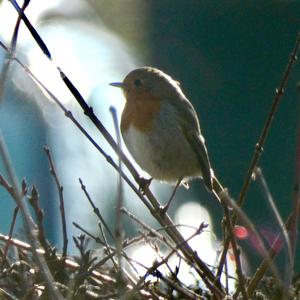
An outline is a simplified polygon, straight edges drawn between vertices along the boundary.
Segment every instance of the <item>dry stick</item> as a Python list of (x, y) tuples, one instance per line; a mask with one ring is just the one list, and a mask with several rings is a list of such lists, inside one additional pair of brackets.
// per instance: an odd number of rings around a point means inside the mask
[(8, 251), (11, 239), (12, 239), (13, 232), (15, 225), (17, 216), (19, 209), (18, 205), (17, 207), (15, 207), (14, 211), (10, 228), (8, 237), (9, 237), (4, 248), (2, 258), (1, 257), (2, 261), (1, 270), (3, 270), (5, 264)]
[[(11, 239), (10, 243), (18, 248), (28, 251), (33, 252), (33, 249), (31, 245), (25, 242), (12, 238), (14, 239)], [(101, 280), (108, 282), (114, 282), (114, 278), (113, 280), (110, 276), (103, 274), (102, 274), (96, 271), (95, 271), (91, 274), (95, 277)], [(66, 259), (64, 262), (66, 266), (72, 269), (79, 269), (79, 264), (74, 261), (70, 259)], [(40, 254), (40, 255), (44, 255), (45, 254), (45, 250), (41, 248), (38, 248), (34, 250)], [(0, 234), (0, 240), (4, 241), (8, 241), (9, 240), (9, 236), (7, 236)]]
[[(18, 205), (14, 210), (13, 217), (10, 228), (9, 233), (9, 237), (10, 237), (5, 246), (3, 253), (1, 269), (5, 268), (4, 267), (5, 262), (9, 247), (11, 238), (12, 238), (13, 232), (15, 225), (16, 219), (19, 209)], [(0, 175), (0, 183), (11, 196), (13, 198), (15, 197), (15, 193), (13, 188), (1, 174)], [(24, 187), (25, 183), (25, 181), (23, 181), (22, 184), (22, 194), (25, 195), (26, 191), (26, 187)]]
[(30, 32), (34, 39), (35, 40), (42, 51), (47, 57), (47, 58), (51, 59), (51, 55), (47, 47), (37, 32), (28, 19), (25, 14), (23, 10), (19, 7), (18, 3), (14, 0), (9, 0), (12, 4), (16, 10), (23, 21), (27, 28)]
[(44, 147), (44, 150), (47, 156), (50, 166), (50, 172), (54, 179), (59, 195), (60, 209), (62, 225), (63, 241), (63, 248), (62, 257), (66, 257), (67, 255), (68, 240), (67, 233), (66, 219), (64, 203), (63, 190), (63, 186), (61, 185), (56, 172), (50, 150), (48, 147)]
[(168, 286), (170, 286), (180, 294), (178, 295), (182, 294), (184, 297), (184, 299), (190, 299), (199, 300), (199, 295), (194, 292), (190, 289), (181, 286), (169, 278), (164, 276), (161, 276), (160, 279), (165, 282)]
[[(123, 279), (122, 268), (122, 244), (124, 233), (122, 218), (121, 207), (123, 206), (124, 198), (123, 200), (124, 195), (123, 190), (123, 182), (121, 173), (122, 169), (122, 161), (118, 155), (118, 167), (120, 171), (118, 181), (118, 193), (117, 200), (115, 218), (116, 216), (115, 225), (115, 233), (116, 247), (116, 251), (118, 263), (118, 268), (117, 281), (119, 282), (120, 292), (122, 292), (121, 288)], [(119, 150), (121, 150), (121, 138), (119, 129), (118, 124), (118, 120), (116, 110), (113, 106), (110, 106), (110, 111), (112, 116), (118, 147)]]
[[(172, 249), (169, 254), (164, 257), (160, 262), (156, 262), (149, 268), (147, 270), (146, 274), (140, 278), (136, 285), (133, 289), (132, 292), (136, 291), (136, 290), (140, 289), (141, 284), (143, 283), (148, 275), (151, 274), (158, 269), (161, 265), (166, 264), (171, 257), (172, 256), (179, 250), (175, 249)], [(202, 223), (196, 231), (191, 236), (186, 239), (186, 242), (190, 241), (192, 239), (197, 235), (201, 234), (201, 233), (205, 227), (206, 226)]]
[[(292, 255), (292, 263), (290, 275), (290, 279), (292, 280), (294, 269), (297, 242), (298, 230), (299, 213), (300, 207), (300, 196), (299, 192), (300, 186), (300, 123), (299, 118), (298, 116), (298, 121), (296, 143), (296, 153), (295, 176), (295, 189), (293, 197), (293, 203), (292, 218), (290, 230), (290, 236), (289, 234), (290, 239)], [(299, 95), (300, 97), (300, 86), (298, 83), (298, 89)], [(298, 115), (299, 113), (299, 101), (298, 103)], [(298, 101), (300, 100), (300, 98), (299, 97)]]
[[(100, 273), (101, 272), (95, 271), (94, 265), (88, 273), (99, 280), (100, 280), (107, 283), (115, 283), (115, 280), (108, 275)], [(10, 243), (18, 248), (23, 249), (27, 251), (32, 251), (32, 246), (27, 243), (24, 242), (17, 239), (12, 239), (11, 238)], [(76, 270), (80, 268), (80, 265), (76, 262), (70, 259), (66, 259), (64, 262), (66, 267)], [(130, 246), (131, 246), (136, 243), (139, 243), (143, 237), (144, 236), (140, 236), (137, 238), (133, 238), (128, 241), (124, 241), (123, 249), (124, 248)], [(144, 296), (148, 296), (152, 294), (144, 290), (138, 290), (139, 293)], [(10, 238), (7, 236), (0, 234), (0, 240), (7, 242)], [(41, 254), (45, 254), (45, 250), (41, 248), (40, 248), (36, 250), (36, 251)], [(132, 291), (133, 287), (129, 285), (126, 286)], [(112, 253), (113, 256), (116, 253)], [(59, 260), (59, 255), (58, 258)], [(99, 266), (102, 264), (98, 265)]]
[[(99, 261), (93, 266), (91, 267), (90, 272), (95, 269), (102, 266), (103, 265), (110, 259), (111, 259), (111, 257), (115, 255), (115, 251), (111, 246), (111, 253), (107, 255)], [(129, 240), (125, 240), (122, 245), (123, 249), (133, 245), (137, 243), (140, 243), (144, 236), (138, 236), (140, 237), (135, 237)]]
[[(119, 267), (114, 258), (117, 252), (117, 250), (109, 245), (100, 222), (98, 223), (100, 228), (101, 234), (103, 238), (103, 242), (100, 238), (96, 237), (86, 230), (76, 222), (73, 222), (73, 224), (76, 228), (80, 230), (86, 235), (91, 238), (97, 243), (98, 243), (103, 246), (104, 246), (107, 252), (105, 258), (100, 261), (90, 268), (89, 273), (91, 274), (93, 270), (105, 263), (106, 261), (111, 260), (115, 270), (115, 272), (120, 272)], [(123, 268), (121, 269), (122, 273), (126, 275), (127, 279), (132, 283), (130, 284), (135, 284), (135, 281), (129, 273)], [(123, 250), (123, 248), (129, 246), (128, 241), (124, 241), (121, 246)], [(123, 256), (126, 256), (123, 251), (122, 252)], [(134, 240), (129, 242), (132, 243), (136, 241)]]
[(51, 247), (48, 241), (47, 241), (45, 232), (44, 227), (44, 215), (42, 209), (40, 208), (39, 201), (39, 197), (38, 192), (35, 186), (33, 186), (32, 189), (31, 194), (28, 198), (28, 200), (30, 204), (33, 209), (36, 216), (37, 229), (37, 233), (38, 239), (41, 245), (45, 250), (45, 254), (46, 260), (50, 258)]
[[(288, 258), (288, 269), (293, 270), (293, 256), (291, 247), (291, 243), (289, 238), (287, 230), (278, 210), (276, 207), (268, 186), (261, 169), (259, 168), (255, 168), (255, 176), (258, 180), (259, 183), (268, 202), (272, 212), (274, 213), (275, 219), (278, 224), (279, 229), (283, 238), (287, 248)], [(288, 278), (285, 281), (285, 287), (289, 287), (292, 278), (292, 274), (288, 274)]]
[[(92, 270), (93, 270), (105, 263), (106, 261), (111, 260), (114, 267), (116, 273), (121, 272), (129, 280), (131, 284), (135, 285), (136, 281), (125, 268), (122, 268), (122, 270), (120, 270), (120, 266), (115, 261), (114, 257), (117, 253), (118, 250), (112, 247), (108, 244), (107, 240), (102, 228), (101, 223), (98, 223), (100, 228), (101, 234), (103, 238), (103, 241), (98, 238), (94, 236), (75, 222), (73, 222), (73, 225), (80, 230), (85, 234), (91, 238), (95, 240), (95, 242), (100, 244), (105, 247), (107, 253), (104, 254), (106, 254), (105, 258), (101, 260), (101, 264), (100, 261), (93, 266), (89, 268), (91, 269), (86, 273), (92, 274)], [(121, 246), (122, 250), (122, 254), (128, 261), (128, 258), (124, 252), (123, 251), (123, 247), (127, 247), (128, 245), (128, 241), (125, 242), (127, 243), (123, 242)], [(117, 280), (118, 285), (120, 282), (119, 283), (118, 279)], [(132, 243), (136, 241), (134, 241), (129, 242)], [(123, 275), (122, 279), (125, 278)], [(88, 276), (88, 274), (85, 275)], [(122, 284), (124, 283), (123, 281)]]
[[(273, 263), (272, 260), (273, 257), (270, 254), (266, 249), (264, 245), (264, 243), (261, 237), (257, 231), (253, 223), (241, 209), (236, 202), (231, 199), (229, 195), (226, 190), (223, 190), (219, 195), (221, 201), (225, 203), (227, 207), (231, 207), (233, 210), (236, 216), (241, 222), (245, 224), (245, 226), (251, 230), (251, 231), (255, 236), (258, 241), (262, 251), (264, 259), (268, 264), (271, 268), (276, 280), (279, 281), (279, 274), (277, 269)], [(238, 286), (238, 287), (234, 295), (234, 298), (238, 297), (239, 294), (241, 290), (242, 286)], [(252, 298), (251, 297), (247, 289), (248, 298)], [(280, 281), (278, 284), (281, 285)], [(230, 237), (228, 239), (230, 242)], [(225, 252), (223, 251), (222, 255)], [(226, 261), (225, 259), (224, 264)]]
[[(117, 273), (120, 272), (122, 273), (122, 270), (119, 269), (122, 267), (118, 266), (118, 265), (113, 255), (111, 255), (109, 254), (111, 254), (111, 247), (108, 243), (102, 227), (101, 224), (102, 223), (97, 223), (99, 224), (99, 228), (104, 242), (104, 246), (108, 255), (110, 255), (111, 260), (115, 269), (115, 270)], [(118, 278), (117, 281), (119, 280)]]
[(98, 237), (95, 236), (89, 232), (81, 226), (76, 222), (72, 222), (73, 226), (81, 231), (90, 238), (94, 240), (95, 242), (100, 244), (104, 246), (104, 242), (102, 242), (102, 240)]
[(156, 230), (155, 230), (142, 221), (137, 217), (127, 210), (126, 208), (122, 207), (121, 210), (122, 213), (127, 215), (128, 217), (134, 221), (143, 228), (149, 232), (152, 236), (156, 237), (169, 247), (175, 251), (180, 258), (181, 256), (177, 248), (176, 249), (176, 245), (172, 244), (172, 242), (167, 239), (161, 234)]
[[(249, 297), (252, 297), (254, 292), (256, 289), (260, 281), (263, 277), (271, 264), (267, 258), (265, 258), (257, 269), (255, 273), (252, 277), (250, 281), (247, 289)], [(281, 236), (281, 235), (277, 235), (268, 253), (269, 260), (270, 259), (273, 259), (279, 252), (282, 245)], [(291, 214), (285, 223), (285, 225), (288, 231), (291, 228), (293, 220), (292, 221), (293, 215), (294, 214)]]
[(101, 213), (100, 212), (99, 208), (93, 203), (92, 199), (89, 194), (84, 183), (83, 182), (81, 178), (79, 178), (79, 183), (80, 181), (81, 188), (83, 191), (85, 195), (93, 209), (93, 211), (98, 218), (101, 223), (104, 227), (112, 239), (114, 240), (115, 238), (108, 226)]
[[(284, 90), (287, 84), (290, 73), (294, 64), (297, 59), (297, 54), (299, 50), (300, 42), (300, 32), (298, 34), (295, 45), (290, 56), (289, 61), (284, 72), (278, 87), (276, 90), (272, 105), (266, 121), (261, 133), (260, 137), (255, 147), (255, 150), (248, 169), (239, 197), (238, 202), (237, 202), (239, 206), (242, 206), (250, 184), (252, 174), (260, 158), (263, 151), (263, 147), (267, 138), (273, 120), (276, 113), (281, 100), (284, 93)], [(229, 238), (227, 238), (224, 244), (224, 249), (222, 255), (223, 260), (219, 263), (224, 262), (229, 245)], [(233, 227), (237, 220), (236, 216), (233, 216)]]
[[(161, 206), (148, 187), (145, 188), (145, 194), (150, 202), (143, 196), (123, 171), (122, 173), (122, 177), (143, 202), (160, 224), (165, 227), (168, 234), (176, 243), (181, 245), (181, 250), (191, 265), (193, 265), (196, 271), (197, 271), (204, 282), (214, 294), (216, 297), (221, 298), (225, 295), (223, 288), (206, 264), (201, 260), (196, 252), (187, 244), (182, 236), (175, 227), (173, 222), (167, 214), (159, 215), (159, 209)], [(110, 156), (105, 153), (73, 116), (71, 112), (67, 110), (55, 96), (47, 89), (19, 59), (15, 58), (14, 59), (30, 76), (58, 105), (65, 113), (66, 117), (70, 119), (85, 136), (116, 170), (120, 172), (117, 166)], [(87, 111), (84, 110), (86, 115), (87, 114), (114, 150), (119, 153), (118, 147), (117, 145), (108, 132), (94, 114), (92, 108), (88, 107), (86, 103), (82, 98)], [(122, 160), (137, 182), (140, 183), (141, 179), (139, 175), (127, 157), (120, 151), (120, 155)], [(7, 47), (0, 41), (0, 45), (7, 51), (9, 51)]]
[(278, 280), (279, 278), (278, 274), (279, 274), (278, 270), (272, 262), (272, 260), (268, 253), (268, 252), (261, 237), (252, 221), (250, 219), (236, 203), (236, 202), (232, 200), (226, 192), (226, 189), (223, 194), (219, 194), (221, 195), (223, 201), (227, 204), (227, 206), (232, 208), (234, 212), (237, 217), (254, 235), (258, 242), (262, 252), (263, 256), (268, 262), (274, 274), (276, 279)]
[[(236, 271), (239, 281), (239, 286), (241, 289), (244, 299), (248, 300), (245, 283), (245, 279), (243, 274), (241, 262), (240, 257), (240, 249), (239, 251), (238, 246), (233, 230), (234, 225), (231, 217), (229, 209), (230, 206), (228, 201), (229, 195), (227, 191), (221, 184), (216, 177), (213, 177), (213, 192), (222, 205), (225, 217), (226, 228), (225, 233), (227, 233), (227, 236), (224, 236), (224, 248), (218, 268), (217, 272), (217, 276), (218, 280), (220, 280), (224, 265), (226, 261), (227, 252), (230, 244), (231, 243), (236, 264)], [(223, 199), (225, 195), (226, 199)], [(226, 243), (227, 240), (227, 245)]]
[(224, 221), (229, 223), (225, 226), (228, 228), (228, 235), (229, 235), (228, 239), (230, 239), (233, 252), (235, 258), (236, 268), (236, 272), (239, 280), (238, 281), (238, 286), (240, 287), (243, 297), (244, 300), (250, 299), (249, 298), (246, 289), (244, 274), (243, 273), (240, 258), (240, 250), (238, 247), (235, 237), (234, 238), (233, 226), (229, 211), (227, 206), (224, 206), (225, 219), (226, 220)]
[(1, 157), (8, 175), (13, 187), (15, 196), (14, 199), (19, 208), (24, 219), (24, 225), (31, 245), (33, 249), (33, 254), (42, 275), (45, 281), (52, 299), (59, 300), (63, 300), (62, 296), (58, 290), (53, 286), (54, 279), (44, 258), (41, 254), (37, 252), (39, 245), (36, 234), (36, 226), (33, 221), (29, 210), (27, 206), (23, 201), (22, 191), (20, 191), (18, 181), (10, 160), (6, 146), (0, 131), (0, 157)]

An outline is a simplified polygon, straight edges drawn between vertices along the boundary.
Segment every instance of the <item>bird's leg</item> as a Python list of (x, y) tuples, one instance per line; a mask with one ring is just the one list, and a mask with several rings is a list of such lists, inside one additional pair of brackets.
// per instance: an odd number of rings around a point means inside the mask
[(166, 213), (176, 193), (181, 183), (183, 178), (182, 178), (178, 179), (178, 180), (174, 189), (166, 205), (160, 208), (160, 210), (162, 214)]
[(143, 194), (143, 196), (145, 192), (144, 192), (146, 188), (148, 188), (149, 187), (151, 183), (153, 178), (145, 179), (147, 178), (140, 177), (139, 180), (139, 192)]

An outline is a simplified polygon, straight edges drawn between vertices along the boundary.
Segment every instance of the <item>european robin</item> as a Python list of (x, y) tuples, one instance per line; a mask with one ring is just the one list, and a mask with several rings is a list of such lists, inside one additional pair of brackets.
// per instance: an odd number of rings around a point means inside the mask
[(139, 165), (144, 170), (153, 178), (161, 181), (172, 182), (188, 181), (190, 179), (198, 177), (202, 178), (207, 188), (212, 192), (213, 175), (204, 139), (201, 133), (198, 117), (192, 104), (183, 93), (179, 83), (160, 70), (150, 67), (143, 67), (134, 70), (129, 73), (122, 82), (118, 82), (110, 83), (110, 85), (121, 88), (126, 99), (126, 103), (121, 118), (121, 132), (125, 143), (132, 156)]

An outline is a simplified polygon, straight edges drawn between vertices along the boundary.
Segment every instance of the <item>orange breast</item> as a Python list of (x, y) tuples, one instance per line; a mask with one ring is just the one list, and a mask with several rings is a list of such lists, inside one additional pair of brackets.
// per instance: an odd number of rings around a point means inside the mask
[(159, 112), (161, 104), (161, 100), (154, 97), (148, 93), (141, 93), (137, 96), (133, 97), (131, 96), (127, 97), (125, 107), (122, 114), (121, 125), (121, 132), (125, 131), (132, 125), (139, 130), (143, 132), (146, 132), (152, 128), (153, 120)]

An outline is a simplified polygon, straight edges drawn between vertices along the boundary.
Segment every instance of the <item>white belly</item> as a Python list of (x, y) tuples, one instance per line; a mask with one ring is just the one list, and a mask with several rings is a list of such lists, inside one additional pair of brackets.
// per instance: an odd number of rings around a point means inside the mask
[(127, 130), (122, 133), (124, 141), (131, 155), (144, 171), (154, 178), (159, 180), (175, 182), (180, 178), (197, 177), (201, 176), (200, 168), (196, 156), (180, 130), (174, 126), (171, 133), (161, 126), (157, 127), (154, 125), (154, 130), (157, 134), (152, 134), (141, 132), (131, 125)]

